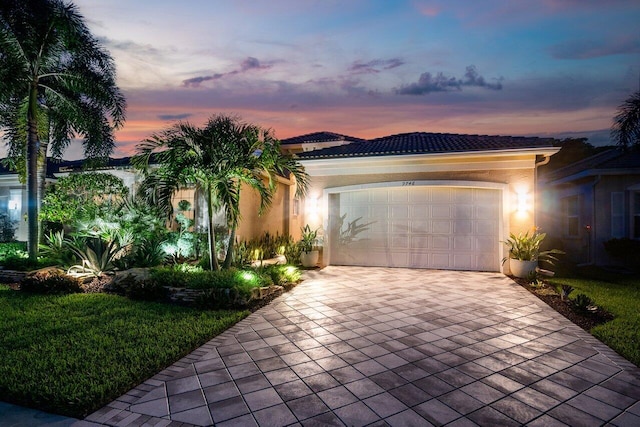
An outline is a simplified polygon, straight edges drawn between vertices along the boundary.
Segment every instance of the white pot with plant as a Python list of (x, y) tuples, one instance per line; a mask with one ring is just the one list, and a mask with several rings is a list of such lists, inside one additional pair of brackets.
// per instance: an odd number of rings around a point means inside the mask
[(519, 278), (527, 278), (534, 274), (538, 265), (538, 261), (542, 259), (552, 264), (557, 260), (556, 255), (565, 253), (556, 249), (544, 251), (540, 251), (540, 246), (547, 233), (539, 233), (538, 229), (534, 228), (533, 233), (529, 235), (529, 231), (515, 235), (512, 232), (508, 240), (504, 242), (507, 246), (509, 251), (509, 257), (504, 257), (502, 261), (503, 265), (509, 258), (509, 265), (512, 275)]
[(308, 224), (302, 229), (302, 235), (299, 243), (301, 252), (300, 255), (300, 260), (303, 267), (314, 267), (317, 265), (319, 257), (319, 251), (317, 246), (318, 234), (318, 229), (312, 230)]

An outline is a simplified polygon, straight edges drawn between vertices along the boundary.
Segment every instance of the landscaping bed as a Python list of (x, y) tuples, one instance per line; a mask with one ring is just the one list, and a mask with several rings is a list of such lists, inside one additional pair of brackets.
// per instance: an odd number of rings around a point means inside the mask
[(553, 287), (546, 283), (536, 286), (527, 280), (514, 277), (510, 277), (515, 281), (547, 304), (572, 322), (589, 333), (593, 327), (607, 322), (613, 320), (614, 316), (610, 313), (600, 307), (593, 311), (583, 312), (578, 311), (572, 307), (570, 302), (562, 299), (559, 293)]
[[(640, 309), (640, 279), (639, 275), (618, 274), (592, 267), (588, 269), (574, 270), (570, 277), (555, 277), (546, 280), (544, 286), (537, 286), (526, 280), (514, 278), (514, 280), (574, 323), (587, 331), (628, 360), (640, 367)], [(556, 289), (562, 286), (570, 286), (574, 289), (571, 298), (578, 294), (583, 294), (592, 299), (594, 304), (598, 309), (592, 312), (582, 312), (574, 310), (569, 302), (562, 301)]]
[(274, 265), (263, 268), (239, 270), (204, 271), (198, 268), (174, 266), (149, 269), (135, 269), (92, 277), (76, 278), (52, 267), (29, 273), (21, 282), (0, 286), (0, 395), (4, 401), (60, 414), (81, 418), (103, 406), (195, 349), (296, 284), (300, 279), (300, 272), (294, 266)]

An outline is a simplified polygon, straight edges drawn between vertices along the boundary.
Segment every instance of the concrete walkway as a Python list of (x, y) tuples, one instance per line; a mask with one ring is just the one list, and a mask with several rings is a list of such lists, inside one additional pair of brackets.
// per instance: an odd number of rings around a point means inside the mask
[(309, 273), (303, 283), (178, 362), (79, 423), (76, 427), (94, 425), (125, 426), (244, 426), (329, 425), (424, 426), (433, 425), (464, 426), (478, 425), (581, 426), (640, 426), (640, 370), (504, 276), (496, 273), (459, 272), (376, 268), (332, 267)]

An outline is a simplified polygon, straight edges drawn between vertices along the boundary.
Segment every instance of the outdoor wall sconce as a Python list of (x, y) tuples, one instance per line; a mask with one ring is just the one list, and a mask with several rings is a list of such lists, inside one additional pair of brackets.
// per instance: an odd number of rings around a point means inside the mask
[(306, 201), (306, 210), (309, 215), (318, 215), (319, 211), (319, 201), (317, 197), (308, 197)]
[(517, 206), (516, 210), (518, 214), (524, 214), (528, 212), (530, 207), (529, 204), (529, 194), (526, 192), (518, 192), (517, 195)]

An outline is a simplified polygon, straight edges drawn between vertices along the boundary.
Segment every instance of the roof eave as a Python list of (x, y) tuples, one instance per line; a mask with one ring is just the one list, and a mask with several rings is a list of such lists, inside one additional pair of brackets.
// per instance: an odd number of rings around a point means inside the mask
[(640, 168), (610, 168), (608, 169), (589, 169), (561, 178), (554, 180), (548, 182), (549, 185), (559, 185), (567, 183), (581, 179), (594, 176), (605, 175), (612, 176), (617, 175), (640, 174)]
[(507, 156), (520, 155), (524, 154), (550, 156), (558, 152), (561, 147), (534, 147), (530, 148), (503, 149), (493, 150), (465, 151), (448, 152), (424, 153), (372, 153), (360, 155), (331, 155), (308, 158), (302, 157), (297, 158), (301, 162), (328, 161), (342, 159), (364, 159), (371, 160), (379, 158), (402, 158), (423, 157), (436, 158), (459, 157)]

